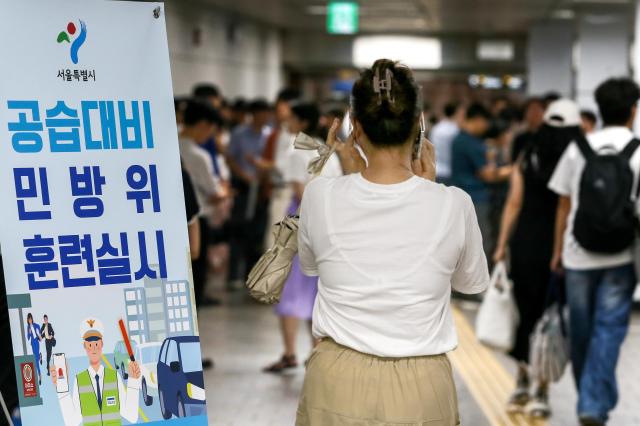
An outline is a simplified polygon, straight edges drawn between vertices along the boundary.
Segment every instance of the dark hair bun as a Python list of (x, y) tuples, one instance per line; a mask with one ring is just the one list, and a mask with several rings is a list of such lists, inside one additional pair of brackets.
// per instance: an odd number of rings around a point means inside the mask
[[(409, 68), (388, 59), (378, 59), (373, 65), (371, 69), (367, 69), (362, 72), (360, 77), (355, 83), (352, 90), (352, 111), (354, 118), (359, 121), (371, 143), (377, 146), (398, 146), (406, 142), (416, 131), (416, 120), (420, 113), (419, 98), (419, 89)], [(377, 86), (376, 82), (383, 82)]]

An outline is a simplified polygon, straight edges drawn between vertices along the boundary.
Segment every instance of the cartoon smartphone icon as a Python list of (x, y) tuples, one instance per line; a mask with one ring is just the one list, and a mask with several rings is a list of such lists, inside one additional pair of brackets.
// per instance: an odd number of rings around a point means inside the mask
[(54, 367), (56, 371), (57, 375), (56, 391), (59, 393), (69, 392), (69, 387), (68, 374), (65, 353), (57, 353), (53, 355)]

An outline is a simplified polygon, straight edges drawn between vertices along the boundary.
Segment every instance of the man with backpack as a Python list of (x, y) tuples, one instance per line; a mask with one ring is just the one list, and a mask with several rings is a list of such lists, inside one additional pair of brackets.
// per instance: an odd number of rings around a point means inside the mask
[(553, 270), (565, 269), (567, 296), (570, 312), (570, 332), (573, 373), (578, 391), (578, 415), (582, 425), (604, 425), (617, 402), (618, 394), (615, 372), (621, 346), (628, 329), (633, 294), (636, 283), (632, 252), (634, 239), (638, 228), (637, 211), (637, 191), (640, 166), (640, 143), (630, 130), (636, 114), (636, 104), (640, 96), (640, 89), (631, 79), (615, 78), (606, 81), (597, 88), (595, 96), (603, 123), (603, 129), (571, 143), (562, 156), (548, 185), (550, 189), (559, 195), (556, 223), (554, 253), (551, 266)]

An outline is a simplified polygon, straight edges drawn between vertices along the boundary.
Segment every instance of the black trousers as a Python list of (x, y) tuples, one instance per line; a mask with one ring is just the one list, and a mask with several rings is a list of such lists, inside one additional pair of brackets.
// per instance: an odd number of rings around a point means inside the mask
[(237, 194), (230, 222), (230, 251), (229, 280), (246, 280), (248, 273), (264, 252), (264, 239), (267, 226), (269, 205), (267, 200), (262, 199), (257, 201), (252, 219), (246, 220), (246, 211), (249, 203), (250, 189), (246, 184), (236, 181), (231, 181)]
[(530, 246), (523, 248), (517, 245), (511, 245), (511, 278), (513, 282), (513, 288), (514, 298), (520, 314), (520, 321), (516, 331), (515, 345), (510, 354), (517, 361), (529, 363), (530, 337), (538, 321), (543, 315), (547, 300), (551, 275), (549, 266), (551, 257), (549, 248), (543, 247), (536, 251), (532, 251)]
[(53, 347), (52, 340), (50, 339), (45, 339), (46, 352), (47, 360), (47, 372), (49, 372), (50, 368), (50, 360), (52, 355)]
[(205, 218), (199, 217), (200, 233), (200, 250), (198, 258), (192, 262), (192, 268), (194, 283), (194, 293), (197, 308), (200, 307), (204, 299), (208, 273), (208, 262), (207, 253), (210, 233), (208, 223)]

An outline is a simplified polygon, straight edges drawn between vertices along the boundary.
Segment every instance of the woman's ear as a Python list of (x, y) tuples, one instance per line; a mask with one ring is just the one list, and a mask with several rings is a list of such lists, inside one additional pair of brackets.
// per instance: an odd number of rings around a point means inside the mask
[(351, 120), (352, 124), (352, 131), (356, 141), (357, 143), (362, 134), (362, 129), (361, 125), (357, 120), (353, 119)]

